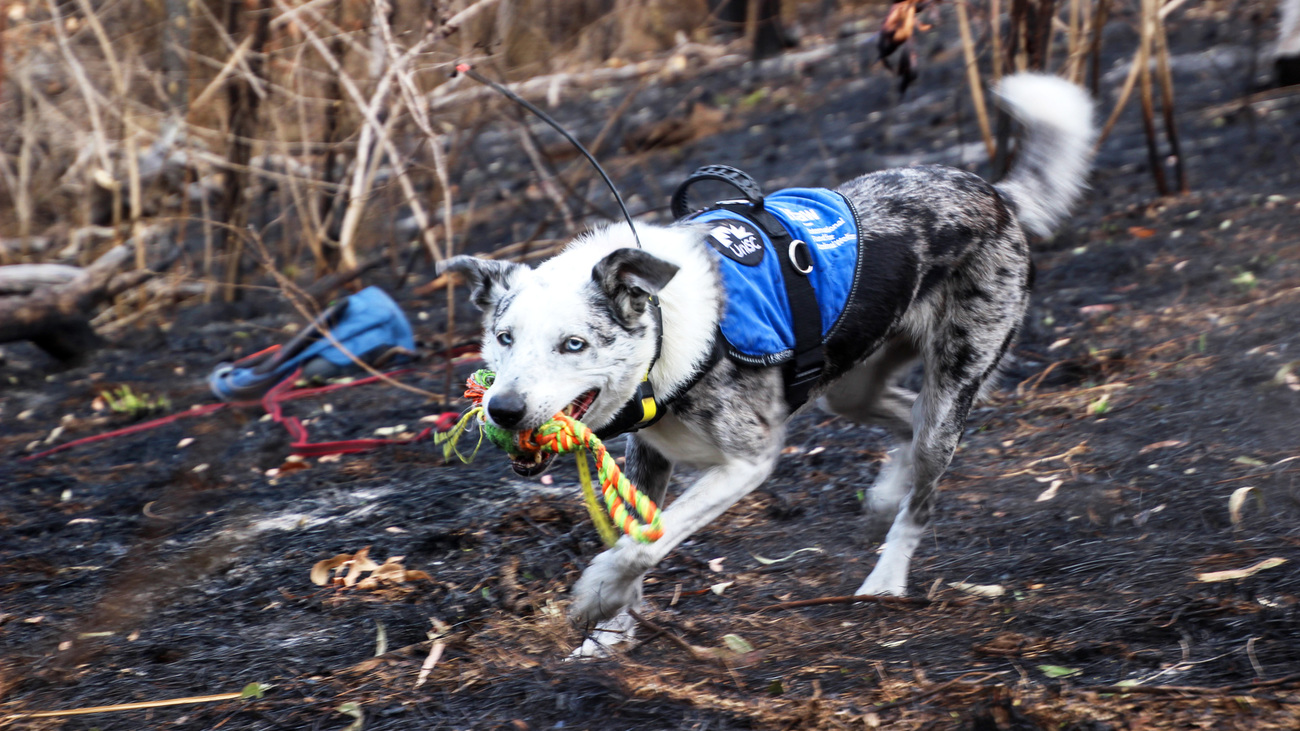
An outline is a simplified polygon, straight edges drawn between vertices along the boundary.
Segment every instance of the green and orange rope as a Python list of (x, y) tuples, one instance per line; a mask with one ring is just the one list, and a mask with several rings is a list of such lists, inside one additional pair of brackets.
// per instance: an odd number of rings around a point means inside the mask
[[(587, 508), (605, 543), (612, 546), (617, 538), (614, 526), (637, 542), (652, 543), (663, 535), (660, 511), (653, 501), (631, 484), (595, 433), (583, 423), (560, 412), (536, 429), (516, 432), (500, 428), (488, 422), (482, 404), (485, 393), (491, 387), (494, 375), (490, 370), (480, 369), (467, 380), (465, 395), (474, 404), (452, 429), (435, 437), (449, 459), (453, 453), (466, 463), (474, 458), (483, 436), (514, 457), (543, 453), (575, 453)], [(455, 446), (472, 421), (477, 420), (481, 440), (468, 458)], [(588, 450), (594, 455), (607, 517), (597, 502), (586, 460)]]

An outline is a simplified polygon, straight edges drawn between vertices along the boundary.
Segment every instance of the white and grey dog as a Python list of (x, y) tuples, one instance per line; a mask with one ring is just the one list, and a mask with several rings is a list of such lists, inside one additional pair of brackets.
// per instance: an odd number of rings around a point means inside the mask
[[(447, 261), (444, 268), (465, 275), (484, 318), (483, 358), (497, 376), (484, 401), (488, 418), (505, 429), (535, 428), (565, 408), (596, 429), (610, 422), (636, 391), (648, 367), (653, 390), (672, 403), (659, 422), (628, 437), (626, 472), (635, 485), (661, 504), (675, 464), (699, 469), (696, 481), (662, 513), (665, 535), (650, 545), (624, 539), (595, 558), (573, 589), (570, 613), (576, 623), (605, 630), (592, 635), (607, 644), (629, 635), (634, 625), (627, 611), (641, 600), (643, 578), (667, 553), (765, 481), (782, 450), (788, 418), (781, 368), (711, 357), (726, 303), (716, 255), (705, 240), (709, 227), (686, 222), (669, 226), (638, 224), (640, 249), (627, 225), (614, 225), (586, 234), (537, 268), (464, 256)], [(969, 172), (941, 166), (916, 166), (867, 174), (836, 188), (855, 209), (869, 256), (860, 275), (865, 280), (824, 343), (824, 371), (813, 392), (820, 408), (862, 423), (885, 426), (898, 442), (867, 495), (868, 511), (890, 524), (878, 562), (856, 593), (899, 596), (906, 592), (909, 562), (932, 515), (936, 484), (949, 464), (971, 407), (1016, 336), (1025, 315), (1032, 274), (1026, 232), (1050, 235), (1085, 188), (1095, 134), (1092, 102), (1080, 88), (1050, 76), (1023, 74), (1004, 79), (998, 92), (1002, 102), (1025, 126), (1017, 161), (1007, 179), (995, 186)], [(925, 364), (923, 386), (917, 395), (894, 385), (893, 378), (918, 358)], [(519, 474), (537, 474), (546, 464), (516, 462)], [(658, 294), (662, 332), (647, 298)], [(601, 652), (599, 644), (589, 639), (580, 653)]]

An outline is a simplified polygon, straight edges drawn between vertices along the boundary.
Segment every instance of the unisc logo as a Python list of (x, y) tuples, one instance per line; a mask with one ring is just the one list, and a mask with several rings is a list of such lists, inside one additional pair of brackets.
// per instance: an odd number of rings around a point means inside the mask
[(725, 256), (745, 265), (754, 266), (761, 262), (764, 254), (764, 247), (758, 231), (748, 222), (740, 220), (726, 220), (710, 230), (708, 237), (710, 244)]

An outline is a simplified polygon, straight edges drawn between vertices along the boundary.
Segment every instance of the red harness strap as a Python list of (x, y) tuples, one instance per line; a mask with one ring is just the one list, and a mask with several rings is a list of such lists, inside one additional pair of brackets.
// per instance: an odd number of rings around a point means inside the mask
[(384, 376), (371, 376), (346, 383), (313, 388), (293, 389), (293, 384), (301, 373), (298, 371), (268, 391), (262, 399), (263, 406), (272, 419), (283, 426), (289, 433), (292, 440), (290, 447), (292, 454), (308, 457), (364, 452), (387, 445), (414, 443), (428, 438), (434, 431), (434, 427), (427, 427), (413, 437), (393, 439), (375, 438), (320, 442), (310, 442), (307, 428), (297, 417), (283, 414), (283, 403), (327, 393), (341, 389), (380, 381), (386, 377), (405, 374), (414, 369), (404, 369), (390, 372)]
[(203, 406), (105, 433), (74, 440), (35, 454), (23, 457), (21, 461), (33, 461), (75, 447), (107, 440), (153, 429), (182, 419), (208, 415), (233, 405), (250, 405), (255, 402), (236, 402), (211, 404)]
[[(320, 442), (310, 442), (307, 427), (297, 417), (283, 414), (283, 403), (321, 395), (346, 388), (373, 383), (385, 378), (409, 373), (415, 369), (404, 369), (390, 372), (382, 376), (371, 376), (350, 382), (311, 388), (294, 389), (293, 385), (301, 373), (298, 371), (275, 386), (263, 396), (260, 403), (273, 420), (282, 425), (291, 435), (290, 453), (307, 457), (364, 452), (389, 445), (414, 443), (426, 439), (436, 431), (444, 431), (451, 428), (460, 416), (459, 412), (443, 412), (433, 426), (424, 429), (413, 437), (394, 439), (375, 438)], [(183, 419), (210, 415), (230, 406), (245, 407), (257, 405), (256, 401), (209, 404), (108, 432), (71, 441), (41, 452), (23, 457), (21, 461), (34, 461), (76, 447), (143, 432)]]

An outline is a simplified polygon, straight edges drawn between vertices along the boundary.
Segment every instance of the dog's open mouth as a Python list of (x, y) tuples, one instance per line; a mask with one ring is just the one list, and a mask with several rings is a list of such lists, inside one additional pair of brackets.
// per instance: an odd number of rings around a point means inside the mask
[[(517, 474), (526, 477), (533, 477), (544, 473), (556, 455), (549, 452), (526, 451), (511, 456), (512, 467)], [(582, 394), (562, 409), (560, 413), (579, 421), (592, 405), (599, 394), (599, 389), (594, 389)], [(517, 438), (516, 443), (530, 441), (531, 432), (523, 432)]]
[(599, 389), (592, 389), (578, 397), (560, 412), (576, 420), (580, 420), (585, 414), (599, 394)]

